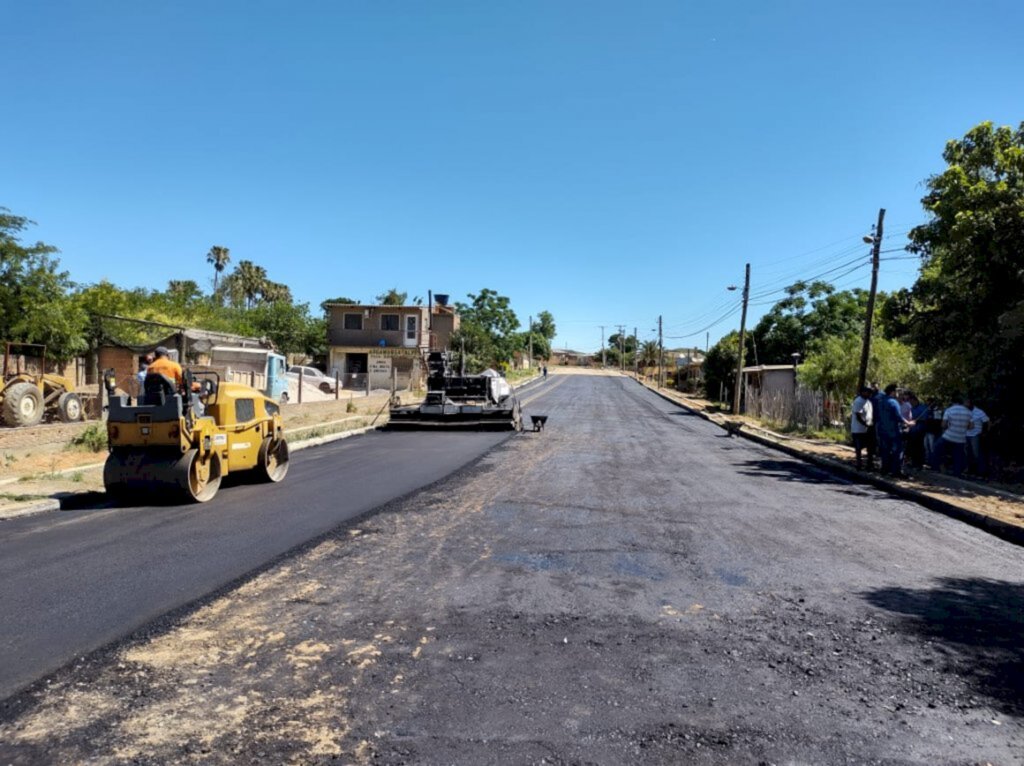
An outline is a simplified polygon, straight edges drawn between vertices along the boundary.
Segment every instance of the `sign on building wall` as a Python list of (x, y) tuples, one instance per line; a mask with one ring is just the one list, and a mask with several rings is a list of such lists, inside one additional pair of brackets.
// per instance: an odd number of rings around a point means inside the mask
[(374, 355), (370, 355), (368, 359), (369, 373), (375, 376), (385, 376), (390, 377), (392, 368), (392, 359), (388, 357)]

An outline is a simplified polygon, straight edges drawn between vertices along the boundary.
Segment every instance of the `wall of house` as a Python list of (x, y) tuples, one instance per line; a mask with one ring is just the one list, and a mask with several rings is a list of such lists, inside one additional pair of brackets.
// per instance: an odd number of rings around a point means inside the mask
[(137, 355), (133, 350), (118, 347), (106, 346), (99, 349), (99, 368), (101, 372), (110, 368), (114, 369), (118, 388), (122, 391), (134, 397), (138, 394), (138, 386), (135, 377), (138, 370)]
[(432, 326), (431, 333), (432, 337), (430, 350), (443, 350), (450, 347), (450, 339), (455, 330), (459, 329), (460, 323), (458, 315), (447, 313), (435, 313), (432, 318)]
[[(405, 324), (407, 316), (416, 316), (418, 321), (416, 346), (425, 349), (427, 345), (426, 330), (427, 309), (423, 307), (355, 307), (338, 306), (330, 308), (328, 323), (328, 346), (351, 346), (360, 347), (379, 346), (382, 339), (386, 347), (405, 347)], [(395, 331), (380, 330), (382, 314), (397, 314), (399, 318), (399, 329)], [(362, 317), (362, 330), (345, 330), (344, 319), (346, 313), (358, 314)]]

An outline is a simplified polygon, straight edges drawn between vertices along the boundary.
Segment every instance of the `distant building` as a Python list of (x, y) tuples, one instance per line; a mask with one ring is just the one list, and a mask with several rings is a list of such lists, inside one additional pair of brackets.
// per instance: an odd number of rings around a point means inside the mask
[(344, 304), (326, 304), (328, 315), (327, 341), (328, 349), (328, 374), (338, 373), (348, 380), (368, 375), (370, 388), (390, 388), (393, 373), (416, 381), (422, 378), (428, 351), (448, 349), (452, 334), (460, 327), (459, 314), (445, 302), (431, 306), (391, 306)]
[(575, 351), (570, 349), (551, 349), (550, 364), (566, 366), (589, 366), (594, 356), (593, 354)]

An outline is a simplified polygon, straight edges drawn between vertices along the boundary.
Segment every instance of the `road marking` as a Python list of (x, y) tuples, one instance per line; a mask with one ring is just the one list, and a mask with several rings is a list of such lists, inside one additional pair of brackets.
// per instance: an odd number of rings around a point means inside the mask
[(561, 385), (565, 383), (568, 379), (568, 377), (562, 377), (555, 382), (539, 391), (533, 395), (520, 401), (520, 405), (524, 406)]

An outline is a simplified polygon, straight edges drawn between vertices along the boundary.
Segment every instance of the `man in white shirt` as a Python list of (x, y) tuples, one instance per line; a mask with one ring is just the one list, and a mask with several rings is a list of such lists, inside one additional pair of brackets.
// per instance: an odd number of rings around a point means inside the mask
[(971, 421), (970, 426), (966, 433), (967, 472), (976, 476), (985, 477), (987, 473), (987, 465), (982, 444), (983, 434), (987, 433), (990, 421), (989, 416), (969, 398), (965, 403), (967, 407), (971, 412)]
[(851, 433), (855, 450), (857, 470), (862, 468), (862, 452), (866, 450), (868, 470), (873, 470), (874, 462), (875, 444), (873, 422), (873, 408), (871, 400), (873, 392), (869, 387), (863, 387), (853, 402), (851, 418)]
[(966, 450), (967, 432), (971, 425), (972, 416), (970, 410), (963, 404), (964, 398), (955, 394), (952, 398), (953, 404), (943, 412), (942, 422), (943, 432), (941, 437), (937, 442), (932, 467), (937, 471), (941, 466), (946, 453), (952, 454), (952, 474), (958, 477), (963, 473), (966, 457)]

